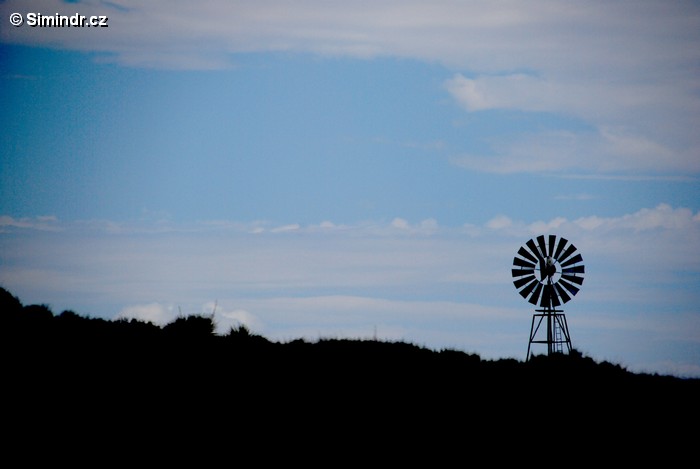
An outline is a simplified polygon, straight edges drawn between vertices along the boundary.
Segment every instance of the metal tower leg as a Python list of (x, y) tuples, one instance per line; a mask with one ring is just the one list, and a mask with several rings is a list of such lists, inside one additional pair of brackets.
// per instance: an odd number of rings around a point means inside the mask
[[(563, 352), (563, 345), (566, 344), (567, 352), (571, 352), (572, 347), (566, 318), (562, 310), (557, 310), (553, 308), (546, 308), (535, 311), (540, 314), (533, 314), (527, 353), (526, 361), (530, 360), (532, 344), (546, 344), (547, 348), (547, 356), (557, 352)], [(546, 318), (546, 335), (544, 339), (537, 339), (537, 335), (542, 323)]]

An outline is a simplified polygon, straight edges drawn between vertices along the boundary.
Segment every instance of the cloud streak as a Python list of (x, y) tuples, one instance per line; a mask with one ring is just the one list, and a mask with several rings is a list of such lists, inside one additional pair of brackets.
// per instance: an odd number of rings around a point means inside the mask
[(502, 174), (523, 173), (545, 173), (566, 177), (570, 176), (606, 179), (611, 177), (656, 179), (660, 180), (700, 174), (700, 161), (695, 153), (675, 147), (666, 147), (641, 135), (618, 128), (603, 128), (596, 131), (545, 131), (514, 137), (493, 145), (494, 155), (457, 155), (450, 159), (454, 165), (470, 170)]
[(23, 230), (30, 230), (53, 231), (60, 230), (58, 223), (58, 218), (54, 216), (42, 216), (30, 218), (26, 217), (20, 218), (16, 218), (4, 215), (0, 217), (0, 233), (18, 229)]

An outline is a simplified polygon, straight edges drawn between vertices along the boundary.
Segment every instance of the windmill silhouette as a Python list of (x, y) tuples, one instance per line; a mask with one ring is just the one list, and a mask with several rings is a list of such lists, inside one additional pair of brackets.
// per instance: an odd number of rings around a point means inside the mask
[[(581, 254), (577, 252), (577, 248), (566, 239), (562, 237), (557, 240), (557, 235), (541, 235), (534, 239), (531, 239), (521, 246), (513, 260), (512, 276), (514, 284), (521, 296), (540, 309), (536, 309), (532, 319), (526, 361), (530, 358), (532, 344), (546, 344), (547, 354), (562, 353), (565, 345), (569, 353), (572, 347), (567, 321), (562, 309), (556, 309), (571, 300), (579, 291), (585, 271)], [(540, 331), (542, 324), (546, 319), (546, 330), (543, 339)]]

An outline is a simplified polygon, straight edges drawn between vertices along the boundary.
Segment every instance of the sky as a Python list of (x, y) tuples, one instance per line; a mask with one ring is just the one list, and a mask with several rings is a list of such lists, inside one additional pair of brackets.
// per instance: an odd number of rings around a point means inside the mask
[[(526, 358), (534, 307), (519, 295), (510, 272), (515, 254), (529, 239), (550, 234), (570, 240), (582, 255), (586, 271), (582, 289), (564, 308), (573, 347), (596, 360), (616, 363), (632, 371), (700, 377), (700, 5), (695, 1), (369, 1), (56, 1), (0, 1), (0, 284), (26, 304), (46, 304), (57, 314), (65, 310), (103, 319), (137, 318), (163, 325), (184, 314), (213, 314), (219, 333), (241, 325), (272, 340), (342, 338), (404, 341), (437, 350), (456, 349), (488, 359)], [(45, 22), (58, 16), (97, 16), (107, 27), (50, 27)]]

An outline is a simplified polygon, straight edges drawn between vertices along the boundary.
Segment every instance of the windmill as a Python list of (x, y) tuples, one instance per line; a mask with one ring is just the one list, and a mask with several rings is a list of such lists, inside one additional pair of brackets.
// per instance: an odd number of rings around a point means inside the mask
[[(512, 276), (514, 284), (521, 296), (540, 309), (536, 309), (532, 319), (526, 360), (530, 359), (530, 352), (532, 344), (547, 344), (547, 355), (562, 351), (565, 344), (567, 351), (571, 352), (571, 341), (566, 318), (562, 310), (557, 308), (571, 300), (578, 292), (582, 284), (585, 271), (581, 254), (577, 252), (577, 248), (566, 239), (555, 235), (540, 235), (521, 246), (513, 260)], [(540, 329), (546, 319), (546, 330), (543, 339)]]

